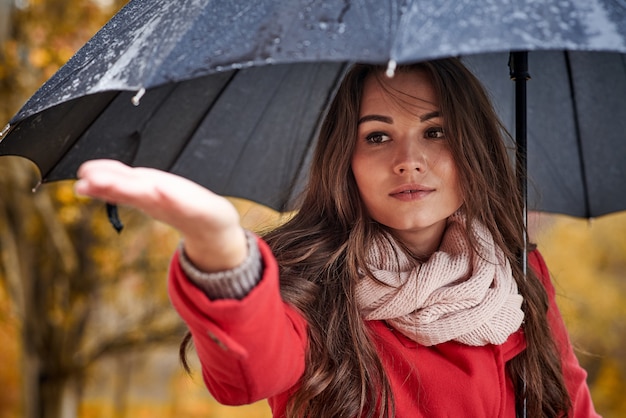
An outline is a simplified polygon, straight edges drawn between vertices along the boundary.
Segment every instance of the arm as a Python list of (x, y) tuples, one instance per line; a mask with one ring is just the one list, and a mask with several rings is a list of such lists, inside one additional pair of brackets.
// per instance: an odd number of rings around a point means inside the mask
[(600, 417), (595, 411), (589, 390), (586, 380), (587, 374), (585, 370), (581, 367), (576, 357), (564, 322), (562, 318), (555, 299), (555, 289), (551, 281), (549, 272), (541, 254), (536, 250), (529, 254), (529, 262), (538, 277), (542, 282), (549, 297), (548, 320), (558, 347), (560, 351), (564, 377), (572, 402), (571, 418), (596, 417)]
[(249, 403), (282, 393), (294, 386), (303, 373), (306, 342), (306, 324), (301, 315), (280, 299), (278, 284), (278, 267), (267, 245), (259, 238), (258, 243), (264, 266), (263, 275), (259, 283), (242, 300), (228, 299), (211, 300), (205, 293), (189, 281), (182, 269), (177, 255), (173, 257), (169, 278), (169, 291), (173, 304), (192, 332), (195, 346), (202, 365), (203, 377), (208, 389), (219, 402), (232, 405)]
[[(172, 259), (169, 277), (169, 289), (172, 301), (191, 330), (203, 368), (203, 374), (208, 387), (220, 402), (234, 404), (248, 403), (285, 391), (295, 384), (304, 370), (304, 353), (306, 345), (306, 324), (303, 317), (281, 300), (278, 285), (278, 269), (274, 258), (266, 244), (259, 240), (258, 244), (264, 269), (259, 283), (254, 277), (249, 293), (243, 291), (241, 300), (225, 298), (212, 300), (182, 272), (178, 252)], [(133, 168), (113, 160), (95, 160), (83, 164), (79, 169), (75, 189), (77, 193), (114, 203), (133, 206), (150, 216), (177, 229), (183, 237), (185, 255), (195, 268), (209, 275), (237, 268), (249, 258), (247, 237), (239, 222), (239, 215), (228, 200), (184, 178), (158, 170), (143, 168)]]

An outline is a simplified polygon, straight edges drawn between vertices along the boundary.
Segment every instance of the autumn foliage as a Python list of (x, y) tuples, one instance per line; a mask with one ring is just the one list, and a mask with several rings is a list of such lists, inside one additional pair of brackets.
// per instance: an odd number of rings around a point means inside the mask
[(606, 417), (626, 417), (626, 399), (623, 395), (626, 391), (626, 212), (591, 220), (583, 220), (562, 216), (554, 217), (538, 235), (537, 240), (549, 266), (557, 291), (557, 300), (577, 351), (578, 358), (589, 374), (588, 380), (596, 408)]
[[(75, 373), (78, 417), (270, 417), (266, 402), (238, 408), (220, 406), (207, 393), (197, 368), (191, 377), (183, 373), (177, 359), (177, 344), (183, 329), (169, 306), (164, 286), (167, 263), (178, 239), (175, 232), (136, 213), (122, 208), (122, 217), (128, 228), (119, 236), (108, 223), (101, 204), (74, 196), (71, 182), (43, 185), (35, 194), (30, 191), (39, 177), (33, 165), (13, 157), (1, 157), (0, 162), (0, 389), (0, 417), (29, 416), (27, 374), (24, 369), (27, 357), (44, 364), (57, 358), (60, 374)], [(620, 214), (589, 221), (560, 217), (544, 217), (534, 235), (555, 279), (559, 303), (584, 367), (589, 371), (589, 381), (598, 411), (606, 417), (626, 416), (626, 268), (626, 215)], [(9, 28), (0, 28), (0, 129), (33, 92), (78, 50), (124, 2), (117, 0), (25, 0), (4, 2), (10, 6)], [(233, 200), (251, 229), (271, 226), (284, 219), (278, 214), (245, 201)], [(50, 290), (35, 301), (27, 299), (34, 290)], [(40, 321), (33, 324), (33, 311)]]

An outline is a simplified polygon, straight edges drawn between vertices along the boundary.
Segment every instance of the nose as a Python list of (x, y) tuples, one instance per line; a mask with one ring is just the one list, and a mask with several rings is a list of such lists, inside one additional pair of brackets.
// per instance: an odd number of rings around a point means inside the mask
[(394, 172), (397, 174), (404, 174), (415, 171), (418, 172), (424, 172), (427, 166), (427, 159), (425, 153), (425, 149), (418, 144), (417, 141), (407, 141), (401, 144), (398, 144), (394, 157)]

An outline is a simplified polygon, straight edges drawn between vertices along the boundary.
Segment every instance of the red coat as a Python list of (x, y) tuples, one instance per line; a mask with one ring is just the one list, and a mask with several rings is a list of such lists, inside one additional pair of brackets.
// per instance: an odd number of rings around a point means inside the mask
[[(288, 397), (303, 373), (307, 340), (307, 324), (303, 317), (281, 299), (279, 293), (277, 264), (267, 245), (259, 238), (259, 245), (265, 267), (261, 282), (241, 301), (228, 299), (212, 301), (186, 278), (178, 262), (178, 254), (173, 257), (169, 278), (169, 292), (173, 304), (192, 332), (195, 346), (202, 365), (203, 377), (208, 389), (219, 402), (231, 405), (246, 404), (268, 398), (274, 417), (283, 417)], [(507, 361), (525, 349), (525, 343), (522, 331), (512, 334), (504, 344), (476, 347), (450, 342), (430, 347), (422, 346), (389, 329), (381, 321), (369, 321), (368, 325), (378, 337), (377, 347), (392, 387), (396, 404), (397, 417), (515, 417), (514, 392), (504, 366)], [(574, 354), (564, 325), (554, 299), (555, 292), (543, 259), (535, 250), (529, 257), (529, 262), (546, 286), (550, 300), (549, 321), (561, 350), (566, 382), (574, 405), (572, 417), (596, 417), (586, 382), (586, 373), (580, 366)]]

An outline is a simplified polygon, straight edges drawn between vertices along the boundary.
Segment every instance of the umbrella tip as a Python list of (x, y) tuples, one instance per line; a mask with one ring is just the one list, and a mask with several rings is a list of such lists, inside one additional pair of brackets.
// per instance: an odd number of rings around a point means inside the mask
[(42, 184), (42, 182), (41, 180), (37, 182), (35, 186), (31, 188), (31, 192), (33, 193), (36, 193), (39, 189)]
[(131, 101), (134, 106), (139, 106), (141, 98), (143, 97), (146, 91), (146, 89), (142, 87), (132, 98)]
[(11, 128), (11, 124), (7, 124), (0, 132), (0, 143), (8, 133), (9, 132)]
[(385, 73), (388, 78), (393, 78), (395, 74), (395, 71), (397, 66), (397, 62), (394, 60), (389, 60), (387, 68)]

